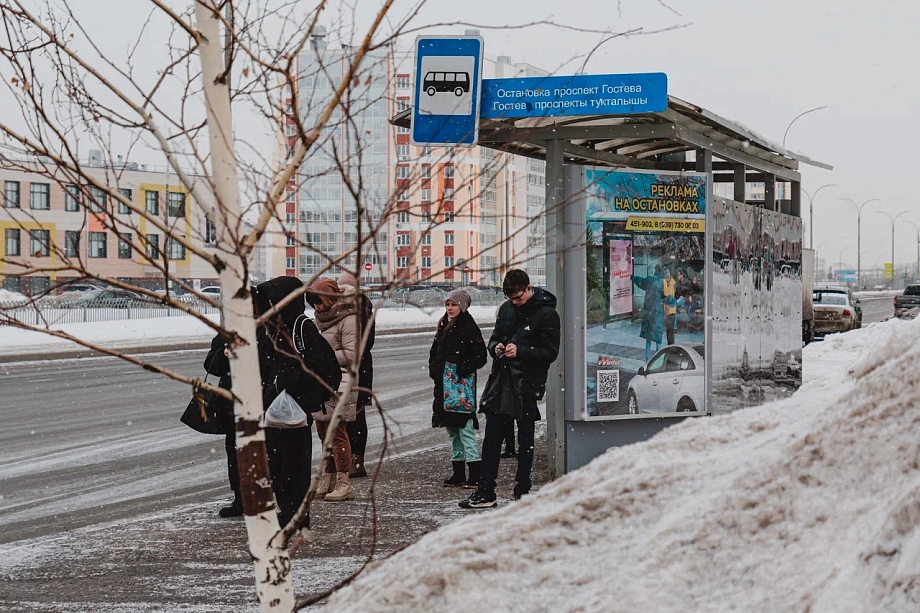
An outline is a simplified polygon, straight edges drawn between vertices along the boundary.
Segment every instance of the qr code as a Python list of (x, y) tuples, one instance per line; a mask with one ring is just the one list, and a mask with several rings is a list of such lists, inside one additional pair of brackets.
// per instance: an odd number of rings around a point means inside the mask
[(614, 402), (619, 401), (619, 370), (608, 370), (602, 371), (598, 370), (596, 379), (597, 385), (597, 402)]

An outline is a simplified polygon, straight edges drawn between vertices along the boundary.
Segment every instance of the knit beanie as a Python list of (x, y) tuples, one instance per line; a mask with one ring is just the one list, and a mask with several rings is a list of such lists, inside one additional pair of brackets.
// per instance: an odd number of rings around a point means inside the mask
[(350, 272), (346, 270), (347, 271), (343, 271), (337, 281), (338, 287), (346, 286), (357, 287), (355, 275)]
[(466, 312), (471, 304), (471, 298), (467, 292), (458, 289), (450, 292), (445, 301), (451, 301), (457, 304), (460, 308), (462, 312)]

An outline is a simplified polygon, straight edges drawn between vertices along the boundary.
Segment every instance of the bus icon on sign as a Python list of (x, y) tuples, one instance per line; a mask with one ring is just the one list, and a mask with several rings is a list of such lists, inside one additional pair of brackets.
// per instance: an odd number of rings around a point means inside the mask
[(423, 88), (428, 96), (434, 96), (440, 92), (453, 92), (455, 96), (459, 97), (470, 91), (470, 75), (466, 72), (452, 72), (430, 71), (425, 74), (423, 82)]

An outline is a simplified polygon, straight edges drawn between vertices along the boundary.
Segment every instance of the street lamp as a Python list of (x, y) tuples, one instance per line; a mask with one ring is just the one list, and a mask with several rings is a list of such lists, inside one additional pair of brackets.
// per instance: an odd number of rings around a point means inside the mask
[(796, 116), (788, 125), (784, 134), (783, 141), (783, 146), (785, 149), (787, 135), (792, 126), (797, 120), (805, 115), (821, 110), (828, 108), (826, 104), (825, 106), (816, 107), (803, 112)]
[(807, 191), (802, 187), (801, 190), (809, 199), (809, 246), (813, 248), (814, 244), (813, 239), (813, 201), (821, 190), (827, 187), (835, 187), (835, 184), (826, 184), (816, 189), (812, 195), (809, 195)]
[(910, 221), (906, 220), (904, 222), (910, 225), (916, 230), (917, 234), (917, 267), (913, 276), (916, 278), (917, 275), (920, 275), (920, 226)]
[(909, 213), (909, 211), (902, 211), (893, 217), (885, 211), (878, 211), (876, 212), (887, 216), (891, 222), (892, 226), (891, 252), (892, 277), (889, 284), (889, 289), (892, 289), (894, 280), (894, 266), (895, 260), (894, 256), (895, 250), (895, 221), (901, 216)]
[(847, 198), (840, 198), (840, 199), (851, 203), (857, 208), (857, 238), (858, 242), (857, 249), (858, 253), (857, 270), (857, 287), (861, 287), (861, 214), (862, 210), (868, 203), (881, 201), (878, 198), (870, 199), (859, 205), (851, 199)]
[[(829, 241), (822, 241), (815, 250), (815, 260), (816, 266), (819, 259), (820, 248), (825, 245)], [(827, 276), (826, 271), (825, 272), (825, 276)]]
[(838, 265), (837, 274), (839, 275), (842, 268), (842, 254), (849, 248), (847, 247), (843, 247), (845, 248), (841, 249), (838, 258)]

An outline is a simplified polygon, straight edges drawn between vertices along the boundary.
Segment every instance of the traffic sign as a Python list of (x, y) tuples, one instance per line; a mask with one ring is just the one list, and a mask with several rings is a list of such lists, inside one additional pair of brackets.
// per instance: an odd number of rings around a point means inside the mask
[(667, 75), (662, 73), (552, 76), (483, 80), (480, 118), (494, 119), (511, 118), (596, 115), (616, 115), (661, 112), (667, 109), (668, 102), (667, 85)]
[(894, 268), (893, 263), (884, 263), (883, 278), (887, 280), (893, 280), (894, 276)]
[(370, 262), (366, 262), (364, 266), (364, 269), (367, 271), (371, 271), (372, 269), (372, 265)]
[(411, 144), (418, 146), (436, 145), (449, 146), (461, 144), (472, 145), (477, 142), (480, 107), (481, 71), (484, 44), (481, 36), (419, 36), (416, 40), (415, 88), (411, 135)]

